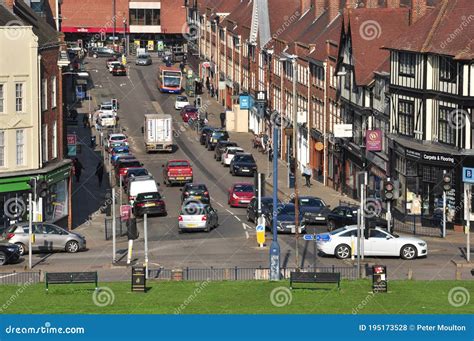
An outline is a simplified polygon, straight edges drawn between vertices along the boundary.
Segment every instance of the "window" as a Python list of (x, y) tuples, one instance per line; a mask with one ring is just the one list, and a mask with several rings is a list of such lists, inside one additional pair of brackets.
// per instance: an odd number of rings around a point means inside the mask
[(402, 135), (413, 136), (414, 132), (414, 101), (408, 101), (400, 100), (398, 107), (398, 133)]
[(16, 112), (23, 112), (23, 95), (24, 97), (23, 90), (23, 83), (19, 83), (15, 84), (15, 89), (16, 107)]
[(377, 79), (375, 83), (375, 85), (374, 94), (375, 98), (380, 100), (384, 85), (382, 79)]
[(452, 123), (452, 114), (453, 108), (444, 107), (440, 107), (439, 114), (439, 134), (438, 138), (439, 142), (448, 144), (453, 145), (455, 144), (455, 130)]
[(129, 19), (130, 25), (160, 25), (160, 9), (130, 9), (130, 14)]
[(456, 81), (457, 75), (456, 65), (454, 61), (450, 58), (446, 57), (440, 57), (439, 69), (440, 75), (440, 79), (441, 81), (452, 82), (454, 83)]
[(344, 78), (345, 80), (345, 89), (349, 90), (351, 86), (351, 72), (348, 70), (346, 70), (346, 74)]
[(47, 94), (48, 96), (47, 89), (47, 79), (42, 79), (41, 92), (41, 110), (43, 111), (47, 110)]
[(4, 84), (0, 84), (0, 113), (4, 113), (4, 102), (5, 98), (4, 91)]
[(57, 87), (56, 76), (52, 76), (51, 79), (51, 107), (54, 108), (56, 107), (57, 103), (57, 97), (56, 99), (57, 93)]
[(399, 74), (400, 76), (413, 77), (415, 76), (415, 71), (416, 55), (412, 53), (407, 53), (401, 52), (399, 55)]
[(24, 165), (24, 130), (16, 130), (16, 165), (20, 166)]
[(48, 160), (48, 128), (47, 124), (43, 124), (42, 127), (42, 140), (41, 138), (42, 146), (42, 160), (43, 162), (47, 162)]
[(5, 165), (5, 131), (0, 131), (0, 167), (4, 167)]
[(57, 158), (57, 121), (55, 121), (53, 122), (52, 135), (52, 156), (53, 158)]

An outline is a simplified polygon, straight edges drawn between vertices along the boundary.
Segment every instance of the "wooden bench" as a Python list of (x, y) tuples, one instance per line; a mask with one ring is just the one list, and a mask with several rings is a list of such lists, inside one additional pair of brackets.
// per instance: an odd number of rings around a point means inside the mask
[(290, 289), (293, 289), (293, 283), (333, 283), (338, 285), (338, 290), (340, 287), (340, 281), (341, 277), (340, 273), (326, 272), (290, 272)]
[(49, 288), (49, 284), (66, 284), (87, 283), (95, 283), (95, 289), (98, 290), (98, 273), (96, 272), (47, 272), (45, 276), (46, 290), (47, 292)]

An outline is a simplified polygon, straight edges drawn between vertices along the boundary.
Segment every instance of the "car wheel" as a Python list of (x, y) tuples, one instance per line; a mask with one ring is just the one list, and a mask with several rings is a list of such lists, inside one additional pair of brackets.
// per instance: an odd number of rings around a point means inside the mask
[(68, 241), (66, 245), (66, 251), (69, 253), (76, 253), (79, 249), (79, 243), (76, 241)]
[(402, 247), (400, 254), (401, 258), (407, 260), (411, 260), (416, 258), (417, 254), (417, 250), (415, 246), (411, 245), (406, 245)]
[(22, 256), (25, 254), (26, 250), (26, 248), (24, 244), (20, 243), (15, 243), (15, 246), (16, 244), (19, 248), (20, 254)]
[(336, 258), (341, 259), (346, 259), (350, 257), (351, 253), (351, 249), (348, 245), (344, 244), (340, 244), (342, 245), (338, 245), (335, 250), (335, 254)]
[(5, 253), (6, 252), (0, 251), (0, 266), (2, 266), (7, 263), (7, 257)]
[(182, 229), (178, 229), (178, 233), (181, 234), (183, 233), (183, 230)]
[(205, 232), (208, 232), (206, 233), (210, 232), (210, 227), (207, 223), (206, 225)]
[(98, 55), (94, 53), (93, 56), (93, 58), (98, 58)]
[(328, 231), (332, 231), (334, 230), (336, 226), (334, 221), (333, 220), (329, 220), (327, 224), (327, 227)]

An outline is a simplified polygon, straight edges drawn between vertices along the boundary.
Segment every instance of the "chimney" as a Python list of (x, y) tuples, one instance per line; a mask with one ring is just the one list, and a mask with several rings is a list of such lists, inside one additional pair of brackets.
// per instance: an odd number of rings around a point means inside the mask
[(301, 15), (308, 11), (311, 7), (311, 0), (300, 0), (300, 10)]
[(326, 8), (326, 0), (315, 0), (315, 18), (318, 18), (323, 13)]
[(387, 8), (400, 8), (400, 0), (387, 0)]
[(329, 2), (329, 21), (332, 21), (338, 14), (341, 9), (340, 2), (340, 0), (328, 0)]
[(417, 21), (426, 14), (427, 10), (427, 0), (411, 0), (411, 11), (412, 11), (411, 15), (412, 21), (411, 19), (411, 24), (415, 23)]
[(15, 3), (15, 0), (4, 0), (4, 3), (7, 8), (11, 10), (13, 10), (13, 7)]
[(366, 0), (366, 8), (378, 8), (378, 0)]

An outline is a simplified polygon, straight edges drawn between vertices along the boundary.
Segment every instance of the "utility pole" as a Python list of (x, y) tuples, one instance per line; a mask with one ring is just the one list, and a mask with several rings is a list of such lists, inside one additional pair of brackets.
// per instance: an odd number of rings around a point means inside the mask
[(145, 213), (144, 216), (144, 255), (145, 261), (144, 259), (145, 265), (145, 274), (146, 272), (145, 278), (149, 279), (148, 278), (148, 244), (147, 221), (147, 213)]
[(116, 0), (113, 0), (113, 14), (112, 18), (113, 24), (113, 45), (115, 51), (115, 47), (116, 29)]
[(113, 253), (113, 263), (117, 262), (116, 261), (116, 211), (115, 207), (116, 203), (115, 196), (115, 187), (113, 187), (112, 190), (112, 233)]
[(465, 211), (466, 226), (465, 230), (466, 238), (466, 258), (467, 262), (470, 262), (470, 229), (471, 207), (471, 184), (465, 183), (464, 183)]
[(298, 128), (297, 121), (297, 110), (298, 108), (296, 88), (297, 74), (297, 66), (296, 68), (297, 61), (296, 56), (292, 56), (293, 86), (293, 137), (293, 155), (295, 171), (294, 177), (295, 179), (294, 185), (295, 203), (295, 235), (296, 269), (300, 270), (299, 257), (299, 202), (298, 183), (296, 174), (297, 172), (298, 158), (297, 149), (298, 145), (297, 138), (297, 132)]
[(28, 193), (29, 204), (28, 202), (29, 208), (29, 229), (28, 236), (29, 234), (28, 249), (28, 256), (29, 268), (31, 271), (32, 267), (32, 228), (33, 212), (32, 197), (32, 193)]
[(279, 139), (277, 125), (276, 122), (273, 126), (273, 175), (273, 199), (272, 222), (272, 227), (273, 235), (272, 242), (270, 250), (270, 281), (278, 281), (280, 278), (280, 248), (278, 243), (277, 234), (278, 196), (277, 198), (278, 192), (278, 137)]

